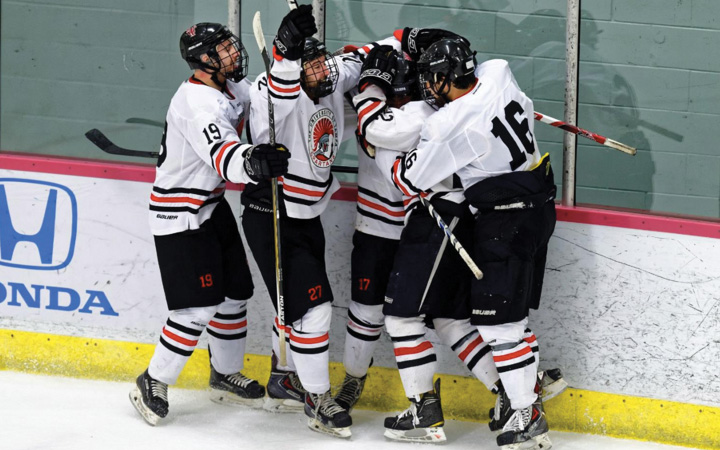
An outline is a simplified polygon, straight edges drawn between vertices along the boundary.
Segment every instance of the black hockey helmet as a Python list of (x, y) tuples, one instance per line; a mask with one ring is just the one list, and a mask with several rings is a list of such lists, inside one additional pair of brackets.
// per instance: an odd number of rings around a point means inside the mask
[[(237, 83), (247, 76), (248, 68), (248, 55), (240, 39), (236, 36), (223, 24), (202, 22), (194, 25), (182, 33), (180, 40), (180, 51), (182, 57), (192, 69), (199, 69), (211, 74), (216, 82), (216, 75), (219, 71), (224, 77)], [(218, 47), (222, 45), (231, 46), (239, 55), (234, 61), (227, 57), (221, 59), (218, 52)], [(205, 53), (216, 64), (214, 65), (202, 61), (202, 57)], [(232, 48), (227, 50), (232, 53)]]
[(477, 63), (474, 52), (470, 48), (466, 40), (446, 38), (438, 41), (429, 46), (419, 59), (417, 65), (419, 89), (425, 101), (433, 107), (439, 107), (435, 94), (448, 101), (447, 96), (451, 83), (460, 78), (474, 73)]
[(328, 52), (325, 44), (312, 37), (305, 38), (302, 60), (301, 82), (304, 90), (310, 97), (317, 98), (326, 96), (334, 92), (339, 78), (339, 72), (335, 57)]
[(408, 55), (403, 52), (392, 51), (395, 59), (395, 68), (396, 70), (391, 87), (392, 97), (409, 97), (414, 98), (418, 94), (417, 85), (417, 76), (416, 63), (410, 59)]

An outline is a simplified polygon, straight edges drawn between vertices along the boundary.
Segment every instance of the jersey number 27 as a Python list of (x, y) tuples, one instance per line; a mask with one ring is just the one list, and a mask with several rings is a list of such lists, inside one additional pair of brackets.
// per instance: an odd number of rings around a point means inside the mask
[(500, 138), (505, 145), (509, 150), (512, 157), (510, 162), (510, 166), (513, 171), (523, 164), (528, 159), (526, 154), (533, 154), (535, 150), (534, 143), (534, 138), (529, 129), (529, 123), (527, 117), (519, 122), (516, 116), (523, 117), (525, 111), (519, 103), (513, 100), (505, 106), (504, 110), (505, 114), (505, 119), (512, 129), (517, 139), (523, 145), (525, 152), (520, 148), (508, 129), (497, 116), (492, 119), (493, 128), (490, 130), (496, 138)]

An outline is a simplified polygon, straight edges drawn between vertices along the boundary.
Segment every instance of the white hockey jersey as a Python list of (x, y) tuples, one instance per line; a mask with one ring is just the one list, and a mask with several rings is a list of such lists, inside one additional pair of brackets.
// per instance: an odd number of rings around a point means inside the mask
[[(416, 192), (399, 190), (392, 178), (394, 164), (408, 152), (416, 148), (419, 142), (422, 128), (427, 118), (436, 112), (425, 101), (416, 101), (410, 102), (400, 108), (392, 108), (385, 105), (385, 97), (381, 90), (374, 86), (370, 86), (362, 94), (354, 96), (354, 102), (359, 109), (359, 126), (368, 142), (376, 146), (375, 163), (379, 170), (378, 175), (383, 181), (383, 188), (392, 192), (386, 194), (391, 198), (400, 196), (406, 213), (415, 207), (418, 201)], [(453, 185), (451, 177), (432, 187), (432, 193), (425, 197), (429, 199), (436, 195), (454, 203), (461, 203), (465, 200), (460, 188)], [(398, 237), (402, 226), (397, 229)]]
[(477, 67), (475, 73), (478, 80), (473, 89), (461, 97), (445, 105), (425, 123), (417, 149), (407, 154), (394, 170), (395, 181), (401, 189), (411, 192), (425, 191), (456, 173), (465, 190), (483, 179), (515, 171), (530, 170), (539, 163), (541, 156), (534, 138), (533, 102), (519, 89), (506, 60), (490, 60)]
[[(337, 155), (341, 141), (355, 137), (350, 133), (345, 133), (344, 94), (357, 86), (362, 64), (361, 58), (377, 44), (373, 42), (352, 53), (346, 53), (335, 57), (339, 75), (337, 87), (333, 93), (319, 99), (317, 103), (310, 99), (301, 88), (300, 81), (301, 64), (299, 60), (293, 61), (277, 57), (271, 68), (269, 82), (264, 72), (257, 77), (251, 89), (250, 133), (253, 142), (265, 142), (269, 141), (267, 96), (268, 91), (274, 106), (276, 141), (286, 146), (291, 153), (287, 174), (279, 179), (283, 189), (284, 204), (289, 217), (307, 219), (317, 217), (325, 210), (332, 194), (340, 188), (340, 184), (331, 172), (331, 166)], [(397, 42), (393, 37), (387, 41)]]
[(317, 104), (306, 95), (300, 85), (300, 62), (283, 59), (275, 61), (272, 67), (269, 82), (265, 73), (261, 73), (252, 85), (251, 94), (250, 134), (253, 142), (265, 142), (269, 141), (267, 96), (269, 91), (274, 107), (276, 141), (286, 146), (291, 153), (287, 174), (278, 180), (282, 184), (285, 207), (289, 217), (307, 219), (319, 216), (325, 209), (333, 193), (340, 189), (340, 184), (332, 174), (330, 168), (339, 150), (340, 143), (348, 137), (344, 135), (344, 93), (356, 86), (362, 64), (359, 59), (351, 56), (336, 57), (339, 75), (338, 84), (334, 93), (319, 99)]
[(225, 182), (245, 183), (251, 182), (244, 169), (243, 153), (250, 145), (241, 143), (239, 138), (244, 124), (244, 117), (249, 105), (249, 80), (243, 80), (239, 83), (227, 82), (225, 90), (221, 92), (204, 84), (192, 76), (181, 85), (171, 100), (166, 117), (166, 123), (156, 170), (156, 176), (150, 199), (150, 225), (153, 235), (165, 235), (198, 228), (212, 213), (225, 192)]

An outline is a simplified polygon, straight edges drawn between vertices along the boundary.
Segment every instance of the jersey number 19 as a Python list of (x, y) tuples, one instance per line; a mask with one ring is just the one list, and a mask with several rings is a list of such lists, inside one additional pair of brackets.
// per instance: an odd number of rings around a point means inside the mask
[(499, 137), (509, 150), (512, 157), (510, 162), (510, 166), (513, 171), (528, 160), (526, 154), (533, 154), (535, 150), (534, 143), (534, 138), (529, 129), (529, 123), (526, 116), (521, 122), (518, 122), (516, 115), (522, 117), (525, 112), (520, 104), (513, 100), (505, 106), (504, 110), (505, 114), (505, 119), (512, 129), (517, 139), (523, 145), (525, 152), (520, 148), (508, 129), (497, 116), (492, 119), (493, 128), (491, 130), (492, 134), (497, 138)]

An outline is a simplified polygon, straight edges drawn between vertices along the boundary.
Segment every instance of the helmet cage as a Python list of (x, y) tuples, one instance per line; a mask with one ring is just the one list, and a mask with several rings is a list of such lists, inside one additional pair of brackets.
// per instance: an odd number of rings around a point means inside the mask
[[(214, 75), (221, 74), (226, 78), (238, 83), (248, 75), (248, 55), (240, 39), (236, 36), (226, 27), (219, 24), (202, 23), (196, 25), (182, 34), (180, 43), (181, 55), (191, 69), (199, 69)], [(219, 55), (219, 49), (224, 44), (229, 48), (225, 57), (221, 59)], [(209, 64), (201, 59), (206, 53), (214, 64)], [(238, 56), (233, 63), (231, 56), (236, 51)], [(193, 35), (188, 34), (192, 30)]]
[[(335, 91), (339, 78), (339, 71), (335, 57), (328, 52), (325, 44), (312, 37), (308, 37), (305, 41), (303, 54), (301, 59), (302, 67), (300, 74), (300, 78), (303, 88), (308, 95), (315, 98), (320, 98), (329, 95)], [(315, 61), (324, 57), (324, 61), (316, 64)], [(315, 83), (314, 86), (309, 86), (310, 82)]]

